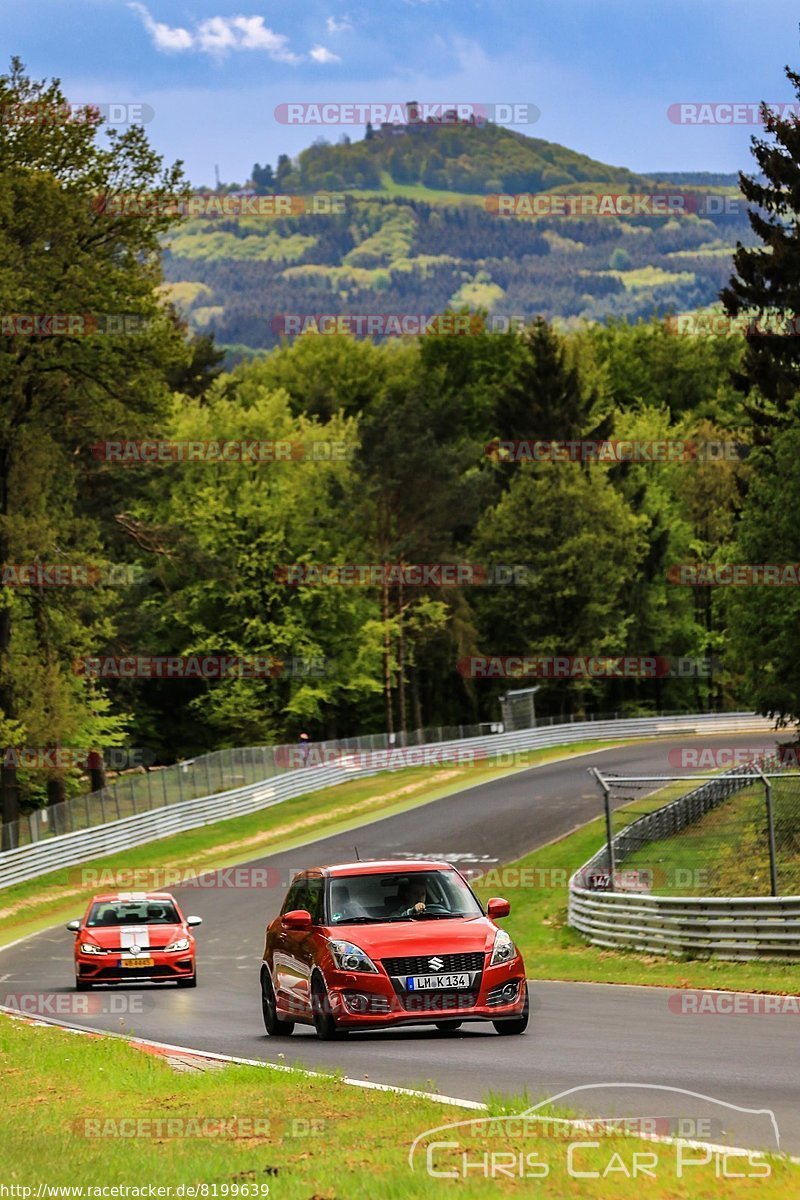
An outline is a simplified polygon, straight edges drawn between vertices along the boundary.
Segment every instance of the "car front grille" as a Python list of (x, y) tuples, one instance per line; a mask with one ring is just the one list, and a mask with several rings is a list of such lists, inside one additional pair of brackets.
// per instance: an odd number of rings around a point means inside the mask
[[(389, 976), (398, 976), (474, 972), (483, 970), (485, 956), (484, 952), (480, 952), (441, 954), (432, 954), (421, 956), (397, 957), (385, 958), (380, 961)], [(434, 967), (430, 965), (431, 959), (438, 959), (443, 965)]]
[(440, 992), (434, 991), (423, 992), (404, 992), (399, 994), (400, 1002), (406, 1011), (417, 1013), (437, 1013), (457, 1011), (473, 1008), (477, 1000), (477, 992), (459, 991)]

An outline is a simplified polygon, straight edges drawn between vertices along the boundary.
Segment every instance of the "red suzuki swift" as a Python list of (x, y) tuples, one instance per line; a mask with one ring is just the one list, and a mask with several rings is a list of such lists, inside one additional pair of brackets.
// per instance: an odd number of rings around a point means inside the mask
[(266, 1030), (272, 1037), (291, 1034), (296, 1022), (314, 1026), (319, 1037), (327, 1040), (350, 1030), (432, 1022), (445, 1032), (456, 1029), (465, 1021), (491, 1021), (499, 1034), (522, 1034), (528, 1023), (528, 997), (523, 960), (508, 934), (494, 923), (511, 911), (507, 900), (490, 898), (485, 913), (463, 876), (449, 863), (384, 861), (338, 865), (304, 871), (292, 880), (280, 915), (268, 926), (261, 975), (262, 1006)]

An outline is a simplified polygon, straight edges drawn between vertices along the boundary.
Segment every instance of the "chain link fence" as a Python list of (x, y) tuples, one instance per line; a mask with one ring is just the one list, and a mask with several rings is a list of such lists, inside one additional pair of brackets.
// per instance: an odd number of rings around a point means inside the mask
[[(501, 722), (485, 722), (480, 724), (432, 727), (395, 735), (384, 733), (314, 743), (304, 748), (298, 744), (224, 749), (190, 759), (168, 767), (142, 767), (122, 775), (102, 790), (73, 797), (55, 805), (38, 809), (0, 827), (0, 850), (13, 850), (56, 835), (75, 832), (162, 807), (239, 788), (275, 777), (287, 771), (333, 761), (336, 757), (349, 752), (374, 752), (500, 734), (506, 730)], [(538, 719), (536, 728), (615, 719), (626, 714), (610, 713)], [(663, 712), (652, 716), (679, 716), (683, 713)]]
[(742, 765), (702, 784), (696, 779), (650, 780), (600, 777), (608, 793), (614, 865), (613, 880), (609, 880), (609, 859), (605, 848), (584, 868), (582, 886), (664, 896), (731, 897), (800, 896), (800, 779), (796, 759), (771, 754)]

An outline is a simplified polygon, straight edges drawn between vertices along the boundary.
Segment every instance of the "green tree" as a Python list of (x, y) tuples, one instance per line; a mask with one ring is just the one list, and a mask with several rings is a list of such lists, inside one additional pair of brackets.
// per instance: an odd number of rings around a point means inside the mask
[[(762, 245), (748, 248), (738, 242), (734, 258), (735, 273), (721, 295), (726, 311), (733, 316), (758, 317), (760, 323), (771, 322), (774, 334), (757, 327), (747, 333), (747, 352), (745, 362), (735, 381), (748, 396), (748, 413), (763, 438), (788, 420), (800, 385), (800, 346), (797, 338), (800, 309), (800, 123), (794, 116), (781, 117), (764, 105), (761, 112), (767, 138), (753, 138), (751, 150), (761, 172), (759, 177), (740, 174), (740, 189), (752, 206), (748, 213), (749, 223)], [(787, 77), (800, 99), (800, 75), (786, 68)], [(782, 329), (777, 317), (786, 319)]]
[[(105, 553), (97, 524), (83, 513), (83, 488), (93, 469), (89, 448), (95, 441), (149, 432), (167, 406), (166, 373), (186, 358), (180, 328), (157, 294), (160, 274), (159, 237), (174, 221), (160, 202), (184, 194), (180, 166), (166, 168), (148, 145), (141, 126), (108, 134), (108, 145), (100, 144), (101, 120), (96, 110), (86, 109), (81, 119), (67, 119), (68, 105), (58, 82), (32, 82), (17, 58), (0, 80), (0, 243), (0, 311), (4, 314), (66, 314), (74, 319), (64, 336), (26, 336), (18, 323), (5, 330), (0, 349), (0, 563), (104, 561)], [(72, 658), (94, 652), (113, 606), (104, 592), (4, 588), (0, 593), (0, 722), (35, 744), (69, 742), (82, 735), (94, 743), (110, 731), (92, 684), (73, 675)], [(15, 818), (18, 790), (13, 770), (3, 770), (3, 815), (6, 822)], [(149, 193), (155, 203), (135, 211), (106, 203), (108, 196)], [(61, 796), (61, 781), (52, 779), (51, 799)], [(81, 324), (81, 314), (91, 314), (91, 324)]]
[[(624, 653), (632, 618), (628, 597), (646, 550), (646, 518), (634, 516), (622, 496), (611, 486), (606, 469), (597, 467), (585, 472), (577, 463), (522, 464), (510, 487), (496, 506), (486, 512), (478, 525), (472, 551), (476, 561), (528, 566), (530, 571), (524, 582), (516, 586), (485, 588), (475, 602), (483, 654), (591, 655)], [(598, 686), (577, 682), (548, 684), (543, 711), (566, 713), (579, 708)]]

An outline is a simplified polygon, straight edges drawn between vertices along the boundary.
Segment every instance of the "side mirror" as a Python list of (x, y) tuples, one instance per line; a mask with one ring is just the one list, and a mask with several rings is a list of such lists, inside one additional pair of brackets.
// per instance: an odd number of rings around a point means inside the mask
[(489, 898), (487, 905), (487, 914), (492, 919), (507, 917), (510, 912), (510, 904), (508, 900), (501, 898)]
[(191, 915), (186, 917), (186, 925), (190, 927), (197, 926), (201, 924), (203, 920), (201, 916)]
[(282, 922), (286, 929), (298, 931), (309, 931), (312, 927), (312, 919), (310, 913), (306, 910), (292, 910), (283, 915)]
[(78, 933), (81, 927), (81, 919), (76, 919), (71, 921), (66, 925), (66, 929), (71, 932)]

